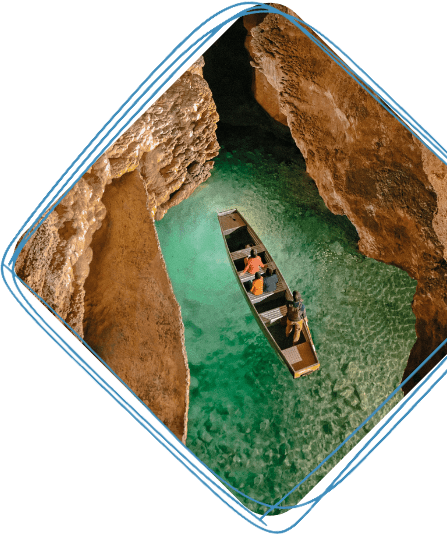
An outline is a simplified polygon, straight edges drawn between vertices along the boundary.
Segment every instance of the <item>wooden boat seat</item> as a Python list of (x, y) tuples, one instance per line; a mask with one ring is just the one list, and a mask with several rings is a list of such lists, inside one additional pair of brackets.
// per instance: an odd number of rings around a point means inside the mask
[(282, 281), (278, 282), (276, 290), (272, 292), (265, 292), (260, 295), (254, 295), (248, 291), (248, 295), (251, 303), (254, 304), (261, 302), (263, 300), (268, 297), (286, 290), (287, 285), (283, 282)]
[(303, 360), (297, 346), (293, 346), (287, 349), (283, 349), (282, 353), (287, 361), (291, 366), (298, 363), (303, 361)]
[(251, 248), (256, 248), (256, 251), (258, 254), (265, 251), (266, 250), (264, 246), (262, 245), (256, 245), (256, 247), (244, 248), (244, 249), (233, 252), (230, 254), (233, 261), (249, 256), (251, 251)]
[(287, 311), (287, 307), (283, 306), (275, 308), (259, 314), (262, 320), (265, 325), (270, 325), (272, 324), (286, 315)]
[(231, 211), (231, 212), (224, 215), (220, 217), (220, 223), (223, 235), (227, 235), (231, 233), (237, 229), (242, 227), (246, 227), (246, 224), (239, 214), (239, 213)]

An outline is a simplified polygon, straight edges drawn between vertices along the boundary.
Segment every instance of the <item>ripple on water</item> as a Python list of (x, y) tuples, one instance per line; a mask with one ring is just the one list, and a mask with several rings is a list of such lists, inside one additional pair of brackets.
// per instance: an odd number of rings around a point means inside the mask
[[(249, 152), (221, 150), (210, 179), (189, 198), (170, 210), (157, 227), (163, 253), (185, 324), (186, 347), (191, 373), (190, 403), (187, 445), (205, 463), (234, 486), (260, 502), (274, 503), (299, 482), (346, 438), (399, 384), (415, 337), (415, 320), (410, 308), (416, 284), (404, 271), (361, 256), (356, 249), (357, 234), (347, 218), (330, 214), (320, 198), (313, 182), (298, 163), (280, 163), (260, 149)], [(300, 380), (293, 380), (262, 334), (235, 282), (215, 213), (233, 207), (239, 208), (268, 248), (291, 288), (298, 288), (303, 295), (316, 348), (321, 364), (319, 371)], [(345, 448), (284, 502), (288, 505), (296, 504), (348, 450)], [(242, 502), (256, 512), (265, 512), (264, 508), (241, 497)], [(400, 392), (383, 410), (387, 412), (403, 397)], [(350, 443), (349, 448), (366, 435), (363, 429)]]

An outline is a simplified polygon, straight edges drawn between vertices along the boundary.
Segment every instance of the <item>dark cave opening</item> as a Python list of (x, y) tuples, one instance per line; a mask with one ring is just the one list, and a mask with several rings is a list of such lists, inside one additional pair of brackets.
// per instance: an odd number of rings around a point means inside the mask
[[(269, 115), (256, 100), (252, 92), (253, 68), (250, 63), (251, 58), (244, 44), (248, 33), (241, 17), (203, 54), (205, 62), (202, 75), (210, 87), (219, 117), (216, 134), (221, 149), (231, 152), (241, 150), (248, 153), (261, 149), (266, 155), (270, 155), (279, 163), (298, 166), (306, 172), (306, 162), (291, 134), (289, 127), (279, 122)], [(358, 251), (359, 236), (356, 229), (346, 216), (336, 215), (329, 211), (324, 216), (338, 224), (341, 217), (345, 219), (345, 228)], [(319, 189), (311, 176), (309, 188)], [(308, 205), (319, 212), (318, 201)], [(321, 201), (321, 194), (317, 197)]]
[(203, 75), (210, 87), (220, 117), (216, 133), (220, 145), (230, 151), (242, 147), (249, 151), (258, 148), (264, 148), (277, 159), (286, 163), (299, 162), (305, 167), (305, 161), (303, 157), (291, 135), (289, 128), (273, 119), (258, 103), (251, 92), (252, 80), (252, 69), (248, 52), (243, 44), (248, 33), (241, 17), (204, 53), (205, 65), (203, 69)]

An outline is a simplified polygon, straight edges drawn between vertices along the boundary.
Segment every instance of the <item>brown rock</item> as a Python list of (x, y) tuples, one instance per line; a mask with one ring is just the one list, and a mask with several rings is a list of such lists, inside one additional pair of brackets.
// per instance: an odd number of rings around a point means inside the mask
[(146, 207), (145, 190), (137, 170), (127, 174), (107, 187), (102, 201), (108, 211), (101, 228), (95, 233), (91, 244), (93, 259), (90, 265), (90, 274), (85, 284), (85, 306), (84, 339), (149, 408), (181, 439), (186, 439), (186, 418), (189, 388), (189, 374), (184, 342), (184, 329), (178, 304), (174, 296), (158, 241), (153, 219)]
[(218, 117), (209, 87), (202, 77), (203, 58), (200, 58), (101, 156), (51, 213), (48, 218), (25, 245), (16, 262), (16, 273), (70, 326), (82, 337), (86, 328), (86, 340), (110, 366), (178, 437), (185, 441), (189, 385), (189, 371), (186, 358), (180, 310), (175, 300), (158, 243), (152, 218), (161, 219), (168, 209), (188, 197), (197, 186), (208, 178), (219, 148), (215, 133)]
[[(245, 16), (244, 23), (248, 31), (246, 43), (254, 67), (253, 92), (257, 100), (272, 117), (289, 126), (292, 135), (306, 161), (307, 171), (315, 181), (326, 204), (333, 213), (347, 215), (360, 235), (359, 248), (365, 255), (402, 268), (419, 281), (413, 305), (418, 340), (411, 353), (405, 377), (447, 337), (447, 269), (445, 252), (447, 241), (447, 167), (361, 86), (294, 25), (279, 14)], [(294, 16), (293, 12), (277, 4), (271, 5)], [(413, 380), (404, 388), (407, 392), (417, 381)], [(439, 357), (426, 367), (432, 367)]]

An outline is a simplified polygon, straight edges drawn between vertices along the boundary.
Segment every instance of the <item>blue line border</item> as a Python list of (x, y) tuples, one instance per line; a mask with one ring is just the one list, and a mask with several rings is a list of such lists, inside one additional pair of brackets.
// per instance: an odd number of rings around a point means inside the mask
[[(277, 503), (272, 505), (260, 502), (246, 495), (217, 475), (184, 446), (168, 428), (164, 426), (174, 440), (174, 446), (113, 389), (110, 385), (91, 368), (85, 360), (52, 329), (28, 300), (17, 283), (17, 279), (33, 293), (40, 301), (45, 302), (19, 279), (13, 270), (20, 251), (37, 229), (93, 163), (146, 108), (150, 100), (160, 93), (167, 83), (174, 79), (179, 70), (221, 30), (244, 14), (263, 13), (276, 13), (282, 15), (295, 25), (365, 89), (379, 103), (387, 106), (389, 112), (428, 148), (433, 152), (433, 145), (442, 155), (441, 159), (447, 158), (447, 151), (393, 99), (377, 84), (346, 54), (328, 38), (303, 21), (267, 5), (253, 2), (241, 2), (223, 9), (202, 23), (174, 48), (171, 52), (138, 87), (76, 158), (37, 206), (8, 245), (2, 259), (2, 278), (14, 297), (22, 307), (61, 348), (73, 359), (141, 425), (219, 498), (240, 516), (266, 532), (286, 532), (299, 523), (325, 495), (345, 480), (417, 405), (446, 374), (447, 369), (415, 403), (361, 459), (362, 454), (373, 441), (446, 362), (445, 358), (398, 404), (391, 417), (379, 423), (374, 433), (337, 476), (319, 496), (293, 506), (280, 506), (281, 502), (313, 474), (363, 427), (401, 388), (410, 379), (447, 343), (447, 339), (420, 364), (385, 400), (369, 417), (309, 474)], [(219, 480), (234, 491), (256, 503), (269, 508), (262, 517), (253, 513), (228, 492), (224, 492), (225, 496), (259, 523), (254, 523), (225, 500), (216, 490), (223, 491), (218, 485), (192, 463), (183, 453), (175, 448), (180, 446)], [(309, 509), (290, 527), (281, 531), (268, 530), (259, 524), (274, 509), (289, 509), (310, 506)], [(157, 74), (180, 49), (206, 24), (229, 10), (244, 5), (252, 6), (232, 16), (205, 33), (191, 44), (161, 72)], [(347, 65), (329, 48), (310, 33), (308, 29), (328, 42), (385, 95), (386, 99), (379, 97), (369, 84)], [(22, 304), (7, 281), (7, 272), (12, 276), (14, 287), (21, 297), (36, 314), (38, 319)], [(26, 227), (29, 228), (7, 264), (5, 260), (13, 245)], [(147, 407), (109, 367), (96, 355), (97, 357), (149, 412), (155, 417)], [(141, 103), (149, 91), (169, 72), (168, 77)], [(93, 354), (92, 349), (59, 317), (59, 318)], [(400, 117), (404, 116), (420, 135), (417, 135)], [(215, 489), (199, 477), (192, 467), (198, 470)], [(55, 189), (78, 163), (78, 165), (55, 193)], [(45, 205), (30, 225), (31, 220), (47, 200)], [(105, 147), (100, 146), (107, 140)], [(125, 125), (120, 124), (126, 118)], [(150, 80), (148, 87), (144, 88)], [(78, 175), (77, 179), (70, 183)]]

